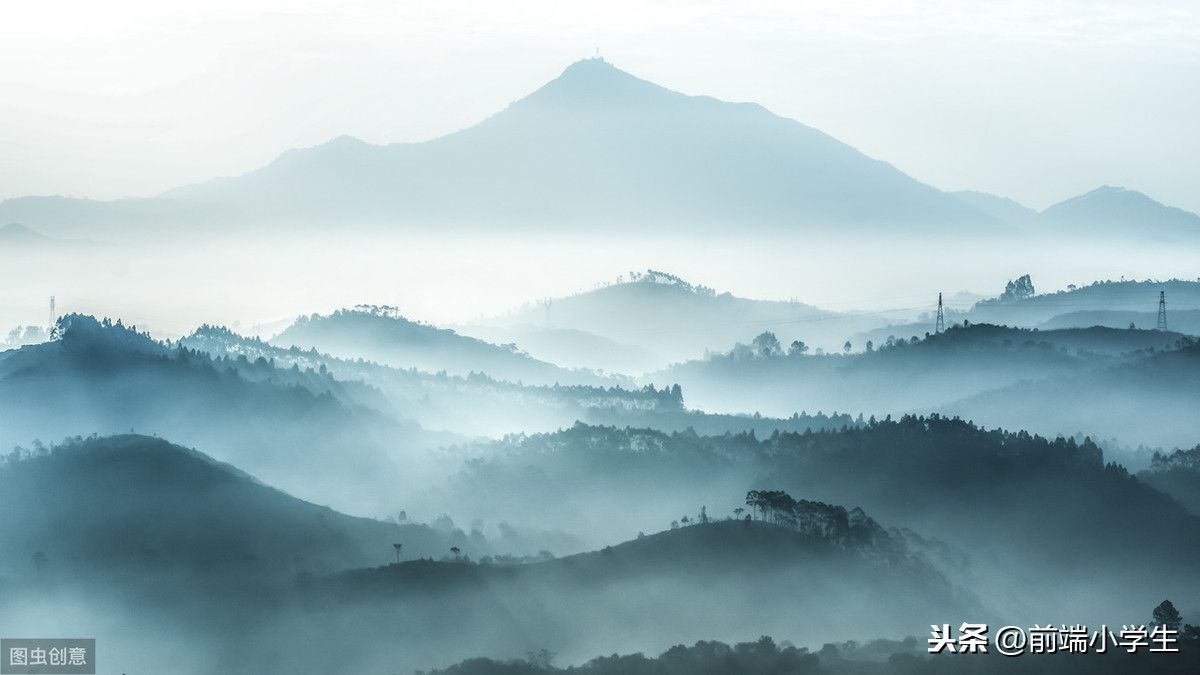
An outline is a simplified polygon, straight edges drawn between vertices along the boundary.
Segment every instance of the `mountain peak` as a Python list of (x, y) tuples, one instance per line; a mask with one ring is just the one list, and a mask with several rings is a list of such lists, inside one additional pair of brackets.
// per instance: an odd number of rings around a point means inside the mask
[(568, 66), (561, 75), (525, 98), (522, 102), (565, 104), (581, 106), (610, 105), (628, 106), (649, 100), (656, 100), (660, 97), (682, 97), (682, 95), (635, 76), (618, 68), (598, 56), (577, 61)]

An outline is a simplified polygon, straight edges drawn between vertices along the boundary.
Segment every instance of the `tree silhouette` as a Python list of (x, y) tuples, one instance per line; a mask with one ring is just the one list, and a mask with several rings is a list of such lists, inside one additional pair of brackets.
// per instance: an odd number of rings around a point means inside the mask
[(754, 338), (751, 344), (755, 355), (761, 358), (769, 358), (782, 354), (782, 347), (780, 342), (773, 332), (765, 331)]
[(400, 543), (393, 543), (392, 545), (395, 551), (396, 555), (396, 562), (399, 563), (400, 561), (401, 550), (403, 545)]
[(1153, 611), (1152, 619), (1154, 624), (1167, 627), (1175, 630), (1179, 630), (1182, 624), (1182, 617), (1178, 611), (1170, 600), (1163, 600)]
[(461, 550), (458, 546), (453, 546), (450, 550), (454, 556), (456, 560), (460, 560)]

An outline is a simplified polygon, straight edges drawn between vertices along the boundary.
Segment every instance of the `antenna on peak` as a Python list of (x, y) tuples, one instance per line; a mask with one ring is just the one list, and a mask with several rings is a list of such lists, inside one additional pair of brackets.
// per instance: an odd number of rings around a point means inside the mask
[(595, 47), (594, 56), (593, 58), (602, 62), (604, 61), (603, 57), (601, 55), (599, 47), (597, 47), (599, 46)]
[(939, 292), (938, 298), (935, 328), (935, 334), (939, 334), (945, 331), (942, 293)]
[(1157, 322), (1157, 331), (1167, 332), (1167, 321), (1166, 310), (1165, 291), (1160, 291), (1160, 295)]

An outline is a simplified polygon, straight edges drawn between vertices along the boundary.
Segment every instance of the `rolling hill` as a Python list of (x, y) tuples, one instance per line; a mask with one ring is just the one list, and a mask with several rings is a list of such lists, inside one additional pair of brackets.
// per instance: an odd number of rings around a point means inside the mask
[(575, 384), (612, 385), (627, 381), (581, 369), (571, 370), (532, 358), (513, 347), (496, 345), (440, 328), (406, 319), (392, 307), (357, 307), (350, 310), (340, 310), (327, 316), (315, 315), (302, 317), (270, 341), (275, 346), (313, 348), (344, 358), (364, 358), (398, 368), (415, 368), (428, 372), (444, 371), (461, 376), (480, 373), (502, 380), (540, 384)]

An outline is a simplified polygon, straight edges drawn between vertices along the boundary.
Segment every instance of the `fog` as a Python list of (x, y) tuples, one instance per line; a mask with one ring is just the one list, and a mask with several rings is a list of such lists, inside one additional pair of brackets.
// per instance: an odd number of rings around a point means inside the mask
[[(543, 234), (464, 232), (454, 237), (352, 230), (335, 236), (283, 231), (249, 235), (220, 231), (205, 233), (148, 233), (134, 238), (108, 237), (86, 248), (35, 247), (0, 251), (0, 326), (45, 325), (48, 296), (56, 295), (59, 311), (116, 317), (162, 338), (180, 338), (201, 323), (227, 325), (249, 335), (273, 336), (298, 316), (367, 303), (396, 306), (409, 318), (445, 326), (478, 322), (542, 300), (589, 290), (634, 270), (659, 269), (717, 290), (748, 298), (798, 301), (838, 312), (895, 311), (895, 324), (935, 309), (937, 292), (971, 291), (983, 295), (998, 295), (1006, 281), (1028, 272), (1040, 289), (1055, 290), (1100, 279), (1200, 278), (1200, 264), (1169, 246), (1051, 242), (1030, 246), (1025, 241), (915, 242), (885, 237), (849, 241), (810, 237), (637, 237), (626, 234), (585, 237)], [(748, 338), (773, 326), (745, 326)], [(646, 330), (670, 332), (670, 326), (655, 326)], [(730, 344), (713, 344), (712, 349), (728, 349)]]

